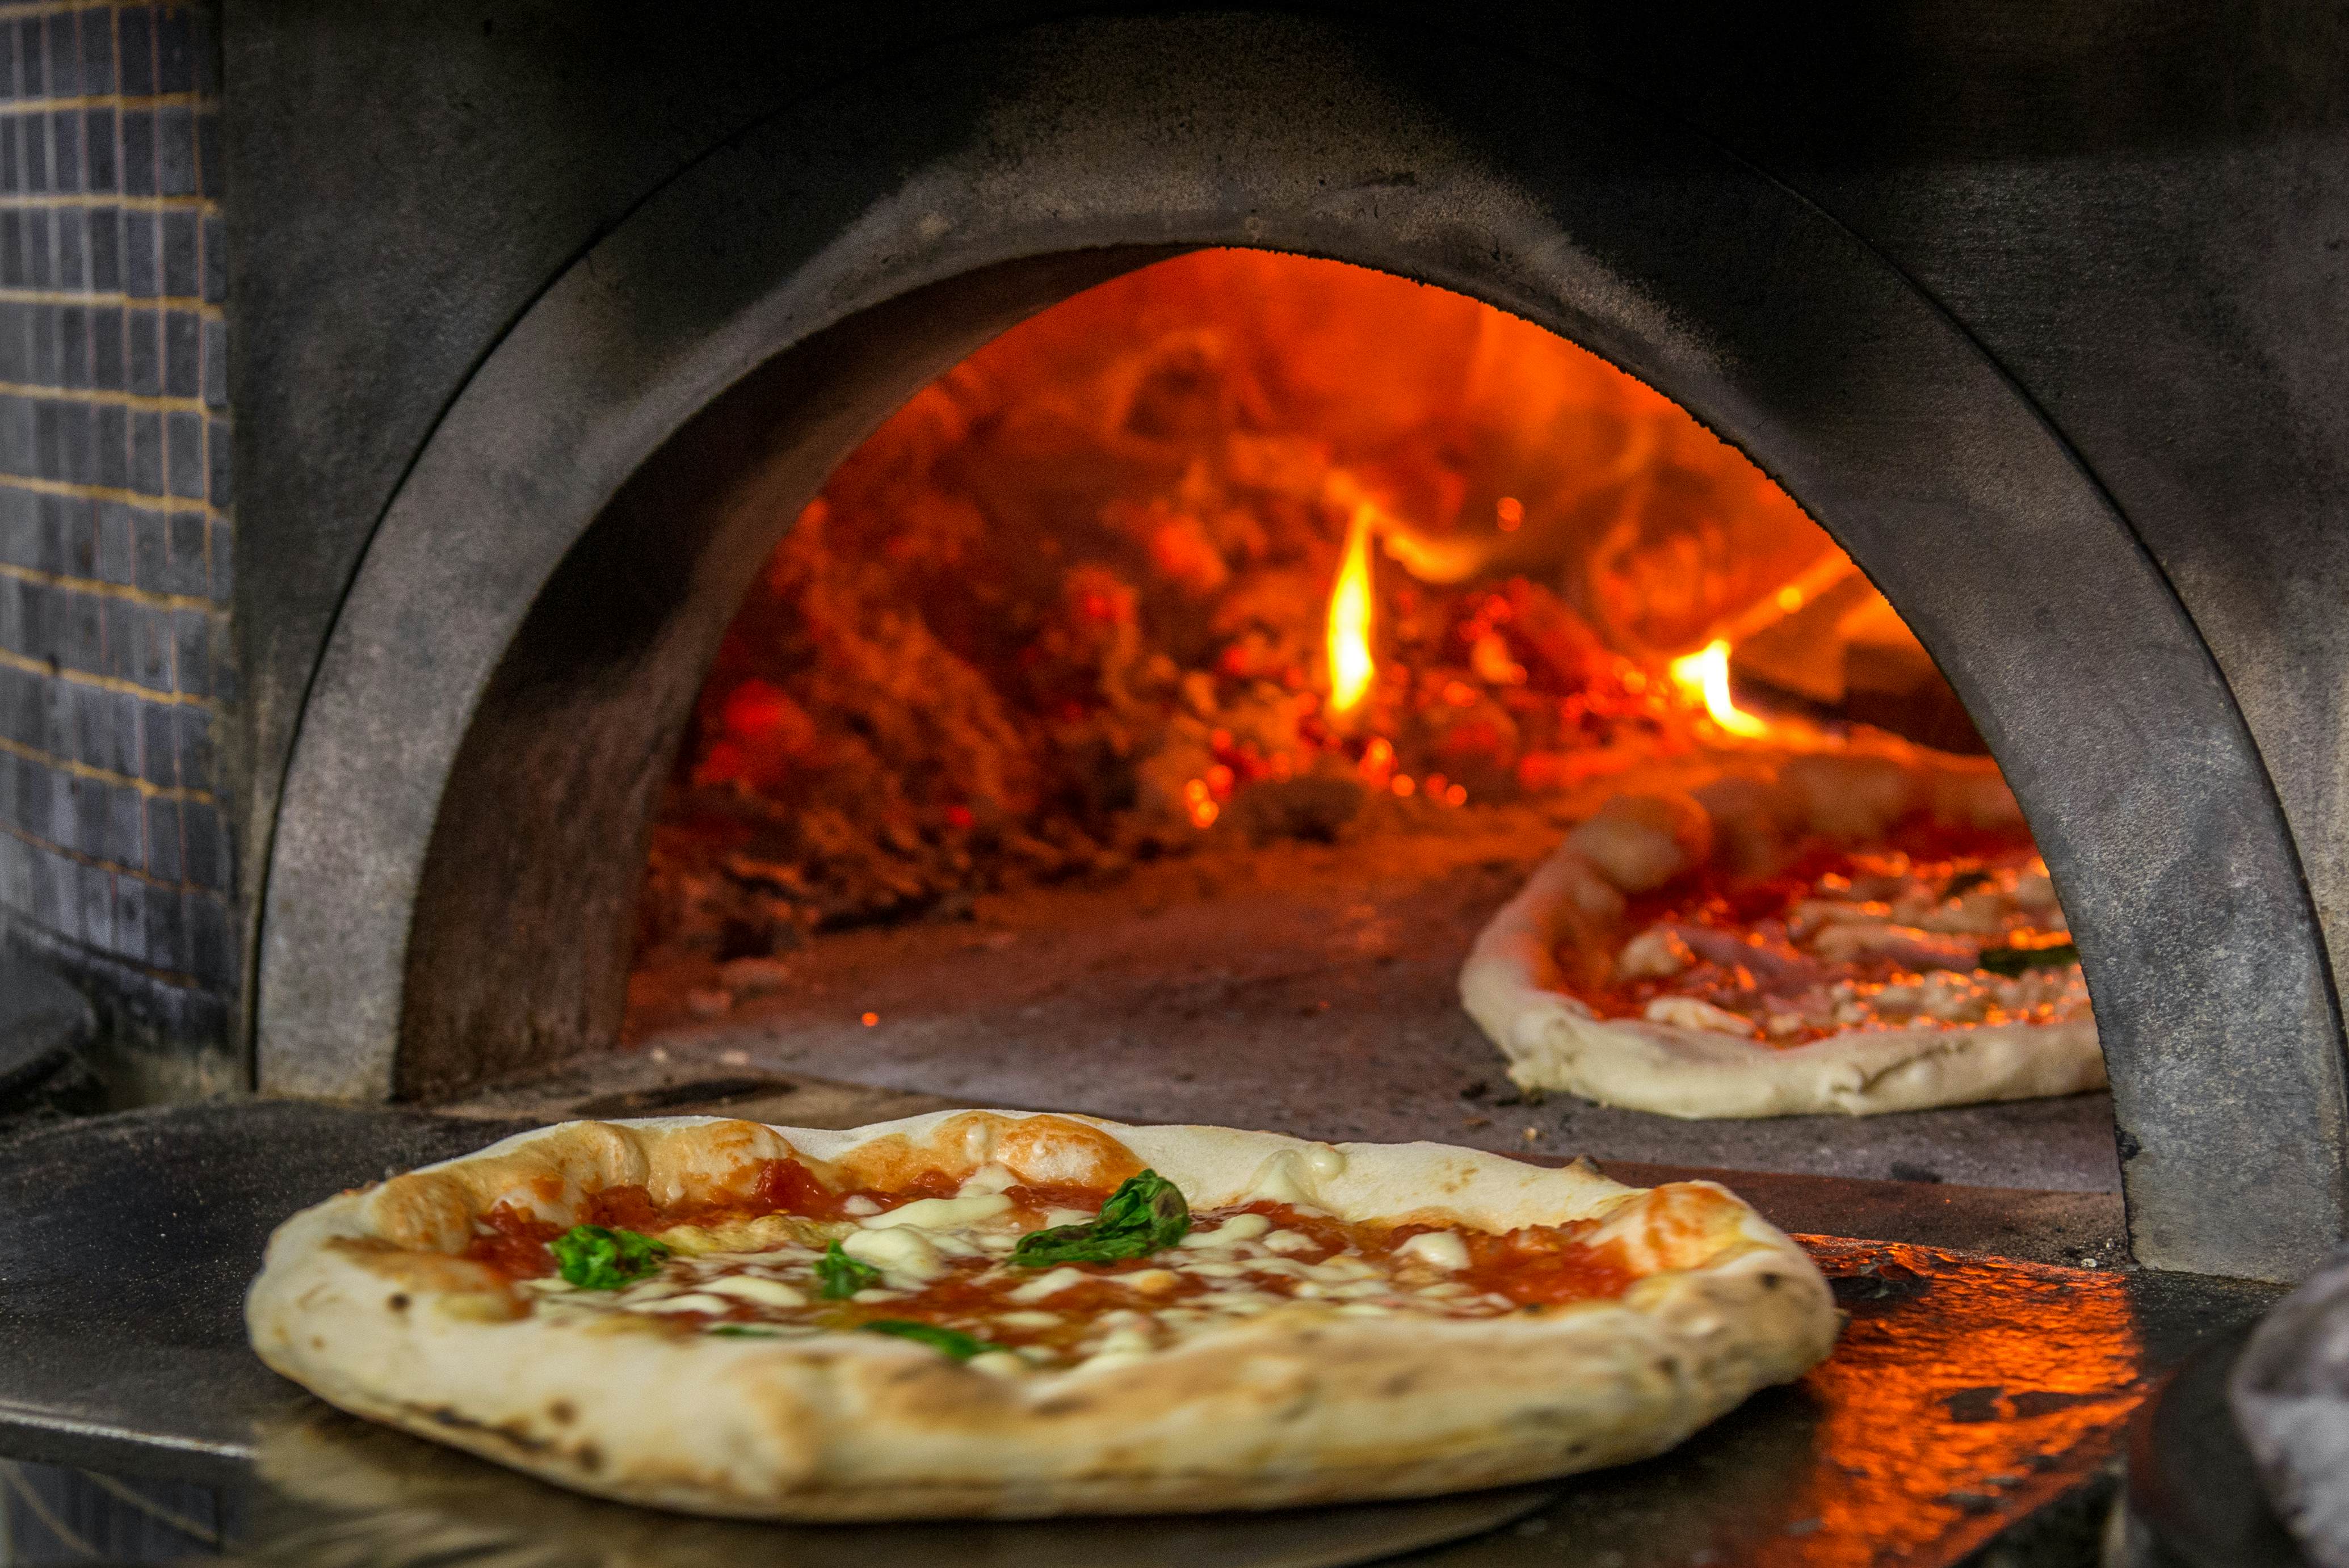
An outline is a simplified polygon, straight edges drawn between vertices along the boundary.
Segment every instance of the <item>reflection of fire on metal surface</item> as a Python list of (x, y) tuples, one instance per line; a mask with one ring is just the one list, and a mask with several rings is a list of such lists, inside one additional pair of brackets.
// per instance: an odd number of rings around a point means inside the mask
[[(1708, 641), (1779, 647), (1764, 684), (1815, 708), (1844, 667), (1844, 622), (1806, 617), (1857, 579), (1830, 542), (1766, 477), (1665, 398), (1550, 334), (1459, 296), (1330, 262), (1218, 251), (1163, 263), (1077, 296), (1003, 335), (916, 396), (850, 458), (778, 545), (730, 629), (709, 678), (654, 842), (638, 948), (727, 959), (768, 955), (817, 930), (957, 907), (996, 889), (1103, 874), (1215, 838), (1324, 840), (1576, 787), (1631, 756), (1662, 758), (1756, 736), (1763, 717), (1729, 701), (1727, 663)], [(1702, 648), (1699, 680), (1670, 679), (1671, 657)]]
[(1923, 1247), (1808, 1240), (1851, 1318), (1836, 1355), (1804, 1381), (1824, 1408), (1816, 1441), (1839, 1458), (1833, 1477), (1816, 1472), (1785, 1502), (1790, 1515), (1819, 1520), (1818, 1538), (1750, 1558), (1756, 1564), (1840, 1565), (1961, 1557), (1996, 1532), (2002, 1517), (2045, 1504), (2081, 1482), (2117, 1449), (2127, 1417), (2148, 1391), (2126, 1276), (1998, 1260), (1969, 1259)]

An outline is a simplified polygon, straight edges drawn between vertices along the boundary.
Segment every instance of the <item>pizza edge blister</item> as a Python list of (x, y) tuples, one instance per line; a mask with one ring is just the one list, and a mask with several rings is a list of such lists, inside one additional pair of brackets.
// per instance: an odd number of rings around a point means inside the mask
[(1561, 946), (1609, 962), (1621, 943), (1625, 901), (1758, 839), (1814, 831), (1857, 843), (1877, 839), (1909, 813), (1924, 809), (1938, 820), (1978, 827), (2021, 826), (2021, 814), (1993, 764), (1899, 746), (1873, 754), (1799, 758), (1768, 783), (1732, 776), (1692, 794), (1619, 795), (1571, 833), (1479, 934), (1458, 977), (1462, 1005), (1508, 1060), (1510, 1078), (1523, 1088), (1569, 1092), (1600, 1103), (1682, 1119), (1744, 1119), (1809, 1114), (1870, 1114), (2075, 1093), (2106, 1087), (2107, 1078), (2092, 1016), (2050, 1022), (1855, 1029), (1784, 1048), (1721, 1032), (1642, 1019), (1602, 1018), (1576, 995), (1556, 956)]
[[(1668, 1449), (1760, 1388), (1796, 1378), (1830, 1351), (1838, 1323), (1823, 1276), (1792, 1242), (1723, 1189), (1700, 1235), (1671, 1203), (1581, 1168), (1550, 1169), (1438, 1144), (1326, 1144), (1211, 1127), (1136, 1127), (1047, 1113), (948, 1111), (837, 1132), (700, 1118), (558, 1124), (312, 1207), (278, 1227), (246, 1305), (253, 1346), (265, 1364), (337, 1406), (588, 1493), (711, 1515), (829, 1521), (1201, 1511), (1411, 1497), (1531, 1480), (1638, 1460)], [(1490, 1231), (1598, 1218), (1650, 1272), (1616, 1298), (1467, 1319), (1348, 1317), (1306, 1303), (1116, 1363), (996, 1378), (917, 1343), (845, 1331), (788, 1340), (550, 1329), (502, 1275), (460, 1255), (499, 1201), (523, 1198), (559, 1224), (582, 1214), (587, 1192), (639, 1182), (663, 1205), (738, 1190), (762, 1161), (798, 1157), (851, 1170), (877, 1189), (922, 1168), (967, 1174), (992, 1162), (1034, 1181), (1091, 1180), (1147, 1165), (1206, 1210), (1276, 1194), (1352, 1221), (1433, 1220)]]

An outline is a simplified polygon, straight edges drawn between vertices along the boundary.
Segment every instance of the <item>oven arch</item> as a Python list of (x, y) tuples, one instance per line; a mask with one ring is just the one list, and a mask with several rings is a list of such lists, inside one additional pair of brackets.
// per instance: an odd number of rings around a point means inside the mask
[(719, 634), (771, 537), (754, 521), (791, 512), (887, 410), (980, 340), (1064, 294), (1178, 247), (1228, 243), (1333, 256), (1456, 289), (1558, 331), (1659, 387), (1751, 455), (1821, 521), (1889, 594), (1959, 689), (2033, 820), (2086, 954), (2114, 1083), (2135, 1249), (2144, 1262), (2277, 1278), (2303, 1272), (2344, 1229), (2343, 1051), (2316, 926), (2276, 799), (2223, 679), (2139, 542), (2033, 407), (1950, 318), (1857, 238), (1787, 190), (1585, 82), (1418, 36), (1279, 17), (1070, 22), (964, 44), (787, 110), (679, 175), (548, 286), (461, 389), (376, 529), (305, 706), (264, 875), (255, 1074), (264, 1091), (380, 1099), (607, 1040), (616, 1022), (631, 894), (656, 783)]

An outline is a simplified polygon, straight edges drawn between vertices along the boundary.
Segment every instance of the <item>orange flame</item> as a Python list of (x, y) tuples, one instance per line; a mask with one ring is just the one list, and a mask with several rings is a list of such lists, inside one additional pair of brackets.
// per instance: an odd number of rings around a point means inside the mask
[(1370, 690), (1376, 670), (1370, 646), (1372, 600), (1369, 541), (1374, 509), (1365, 500), (1355, 507), (1330, 606), (1327, 634), (1330, 687), (1330, 712), (1340, 718), (1358, 707)]
[(1691, 695), (1700, 696), (1712, 720), (1728, 734), (1755, 738), (1767, 733), (1770, 727), (1766, 720), (1736, 707), (1730, 688), (1729, 661), (1730, 645), (1726, 639), (1715, 639), (1699, 652), (1672, 660), (1668, 669), (1673, 680)]

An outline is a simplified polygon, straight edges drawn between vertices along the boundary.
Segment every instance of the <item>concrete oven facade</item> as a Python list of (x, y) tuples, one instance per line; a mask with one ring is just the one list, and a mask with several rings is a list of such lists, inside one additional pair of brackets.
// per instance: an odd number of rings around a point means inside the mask
[(2304, 1267), (2349, 1224), (2337, 958), (2349, 955), (2349, 828), (2342, 792), (2349, 484), (2349, 32), (2318, 5), (2278, 4), (2224, 18), (2123, 7), (1899, 6), (1808, 28), (1745, 7), (899, 5), (353, 4), (229, 0), (221, 8), (10, 7), (0, 185), (0, 898), (11, 934), (101, 1000), (117, 1077), (150, 1093), (231, 1087), (345, 1098), (424, 1096), (609, 1042), (649, 800), (719, 630), (771, 533), (887, 408), (988, 334), (1091, 282), (1187, 245), (1240, 244), (1327, 254), (1448, 285), (1567, 334), (1675, 397), (1780, 480), (1865, 566), (1940, 661), (2023, 799), (2073, 913), (2107, 1046), (2136, 1245), (2147, 1261), (2275, 1276)]

